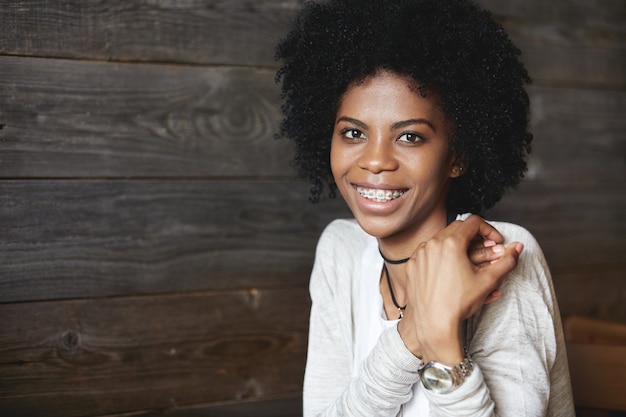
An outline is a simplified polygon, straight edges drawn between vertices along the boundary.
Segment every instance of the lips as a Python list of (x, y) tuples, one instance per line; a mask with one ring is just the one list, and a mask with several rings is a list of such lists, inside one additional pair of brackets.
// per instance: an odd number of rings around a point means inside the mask
[(396, 189), (398, 190), (380, 189), (369, 188), (358, 186), (356, 188), (357, 192), (363, 197), (368, 199), (372, 201), (384, 203), (398, 198), (402, 196), (405, 192), (405, 190)]

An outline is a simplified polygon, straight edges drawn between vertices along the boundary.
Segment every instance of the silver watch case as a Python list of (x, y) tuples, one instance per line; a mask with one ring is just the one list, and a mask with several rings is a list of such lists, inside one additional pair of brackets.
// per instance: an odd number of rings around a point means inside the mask
[(453, 367), (448, 366), (437, 362), (431, 361), (419, 369), (418, 372), (423, 385), (426, 389), (439, 394), (446, 394), (456, 389), (470, 376), (473, 369), (473, 363), (470, 357), (466, 357), (461, 363)]

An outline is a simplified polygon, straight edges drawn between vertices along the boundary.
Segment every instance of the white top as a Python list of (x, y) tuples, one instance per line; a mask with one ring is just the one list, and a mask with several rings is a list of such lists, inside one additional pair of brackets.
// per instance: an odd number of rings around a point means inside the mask
[(417, 372), (420, 362), (405, 346), (397, 331), (396, 322), (384, 320), (379, 285), (382, 259), (378, 253), (376, 239), (364, 233), (354, 220), (336, 220), (329, 225), (320, 238), (310, 284), (312, 303), (307, 364), (304, 383), (304, 416), (396, 417), (404, 403), (403, 417), (416, 417), (429, 407), (431, 416), (499, 416), (503, 417), (574, 416), (574, 411), (561, 322), (549, 272), (541, 250), (532, 236), (521, 227), (506, 223), (492, 223), (505, 238), (505, 242), (520, 241), (525, 247), (517, 265), (501, 286), (502, 295), (498, 301), (485, 306), (466, 322), (464, 330), (467, 346), (475, 364), (474, 371), (461, 387), (448, 394), (435, 394), (422, 388)]
[[(359, 296), (363, 304), (373, 308), (361, 309), (355, 314), (355, 351), (353, 369), (352, 367), (353, 377), (359, 377), (362, 363), (375, 346), (382, 332), (387, 329), (397, 327), (398, 319), (388, 320), (384, 309), (382, 295), (380, 291), (380, 272), (383, 267), (383, 260), (379, 252), (376, 240), (371, 240), (363, 252), (362, 261), (362, 269), (359, 275), (362, 281), (360, 287)], [(429, 406), (421, 382), (412, 386), (412, 398), (402, 406), (402, 416), (423, 417), (429, 417)]]

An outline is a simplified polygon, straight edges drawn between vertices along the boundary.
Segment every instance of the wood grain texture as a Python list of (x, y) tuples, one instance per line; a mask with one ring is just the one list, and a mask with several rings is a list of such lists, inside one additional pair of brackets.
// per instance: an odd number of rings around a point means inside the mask
[(525, 226), (537, 239), (544, 251), (547, 259), (552, 267), (617, 266), (626, 269), (626, 259), (620, 255), (626, 242), (626, 182), (614, 183), (544, 183), (527, 181), (516, 190), (508, 194), (496, 207), (484, 214), (489, 219), (507, 221)]
[(549, 2), (534, 0), (527, 1), (521, 0), (477, 0), (476, 3), (488, 9), (496, 16), (508, 16), (520, 21), (536, 22), (542, 24), (550, 23), (557, 24), (561, 27), (569, 27), (573, 31), (577, 29), (588, 27), (602, 27), (607, 30), (626, 31), (623, 25), (626, 14), (626, 6), (622, 0), (603, 0), (597, 4), (584, 0), (561, 0)]
[(477, 0), (479, 4), (489, 9), (503, 26), (514, 42), (521, 49), (523, 60), (537, 84), (557, 86), (593, 86), (624, 89), (626, 85), (626, 5), (622, 0), (604, 0), (598, 3), (581, 0), (542, 1), (538, 0), (527, 1), (519, 0), (504, 1), (496, 0)]
[[(108, 2), (97, 0), (0, 0), (0, 257), (0, 415), (41, 416), (138, 415), (147, 416), (292, 417), (300, 415), (309, 303), (307, 288), (317, 238), (330, 219), (350, 216), (341, 201), (308, 204), (308, 185), (295, 181), (290, 143), (273, 139), (280, 119), (278, 89), (274, 82), (274, 45), (286, 31), (302, 0), (207, 0)], [(622, 253), (626, 243), (626, 3), (622, 0), (590, 2), (583, 0), (478, 0), (493, 11), (520, 49), (535, 84), (530, 89), (534, 141), (527, 179), (486, 216), (525, 225), (537, 238), (550, 264), (562, 315), (579, 314), (626, 322), (626, 264)]]
[(0, 177), (10, 178), (73, 177), (92, 177), (235, 176), (293, 176), (292, 147), (288, 140), (280, 141), (274, 139), (280, 119), (278, 89), (274, 82), (274, 71), (253, 69), (183, 67), (163, 65), (145, 65), (8, 57), (0, 57), (0, 126)]
[[(273, 71), (235, 68), (205, 68), (82, 62), (6, 57), (0, 57), (0, 72), (7, 74), (0, 81), (0, 178), (94, 178), (171, 177), (294, 176), (291, 142), (274, 139), (280, 120), (278, 92)], [(555, 181), (612, 181), (624, 179), (626, 170), (626, 122), (623, 115), (626, 111), (626, 91), (531, 87), (532, 130), (536, 134), (528, 178)]]
[(191, 405), (232, 400), (258, 400), (299, 395), (301, 391), (305, 357), (309, 300), (306, 286), (288, 289), (236, 291), (155, 296), (0, 305), (0, 409), (5, 415), (62, 417), (100, 415), (137, 411), (174, 409)]
[[(286, 33), (302, 1), (265, 0), (256, 2), (215, 0), (207, 2), (192, 0), (180, 2), (156, 2), (142, 1), (116, 5), (96, 0), (77, 2), (66, 0), (51, 3), (40, 0), (20, 1), (2, 0), (0, 4), (0, 27), (6, 28), (0, 36), (0, 52), (5, 54), (124, 61), (178, 62), (182, 63), (277, 66), (273, 59), (275, 43)], [(496, 1), (482, 0), (480, 4), (492, 10), (524, 53), (524, 59), (532, 75), (539, 84), (549, 85), (578, 84), (619, 87), (625, 87), (626, 52), (623, 47), (626, 40), (624, 3), (619, 0), (605, 0), (600, 5), (580, 0), (548, 2), (537, 0)]]
[(489, 219), (516, 223), (526, 228), (534, 235), (542, 249), (550, 266), (562, 315), (581, 314), (626, 322), (626, 261), (622, 253), (626, 243), (626, 181), (606, 182), (545, 182), (528, 180), (524, 182), (516, 189), (507, 194), (501, 202), (484, 215)]
[[(0, 201), (1, 234), (4, 240), (0, 248), (0, 292), (3, 302), (48, 299), (155, 293), (217, 288), (266, 287), (307, 283), (318, 236), (325, 225), (335, 217), (348, 217), (349, 213), (340, 200), (311, 206), (306, 200), (308, 191), (306, 184), (286, 182), (182, 182), (173, 181), (4, 181)], [(626, 287), (622, 279), (626, 270), (621, 251), (625, 244), (626, 189), (623, 184), (547, 184), (527, 182), (504, 199), (487, 217), (514, 222), (528, 228), (540, 243), (552, 268), (563, 310), (569, 313), (615, 314), (626, 319)]]
[(145, 0), (117, 3), (98, 0), (61, 0), (50, 3), (42, 0), (1, 0), (0, 5), (0, 27), (4, 28), (0, 37), (0, 52), (6, 54), (125, 61), (175, 62), (240, 65), (274, 65), (274, 46), (288, 28), (302, 0), (213, 0), (153, 1)]
[(283, 285), (307, 285), (316, 243), (323, 228), (334, 218), (349, 216), (343, 202), (338, 200), (314, 205), (308, 202), (308, 185), (296, 182), (194, 181), (2, 181), (0, 188), (0, 302), (155, 293), (204, 289), (256, 287)]
[(623, 116), (626, 112), (626, 90), (609, 91), (585, 89), (529, 87), (531, 103), (531, 130), (534, 135), (527, 179), (534, 181), (569, 183), (601, 183), (608, 182), (624, 184), (626, 180), (626, 121)]

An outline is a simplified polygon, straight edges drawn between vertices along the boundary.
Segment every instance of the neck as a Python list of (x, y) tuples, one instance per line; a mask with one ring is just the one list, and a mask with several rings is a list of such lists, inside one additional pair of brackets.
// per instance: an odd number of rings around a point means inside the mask
[[(420, 244), (427, 241), (444, 228), (447, 226), (447, 216), (445, 210), (435, 212), (427, 222), (423, 222), (415, 227), (405, 229), (401, 232), (387, 237), (378, 238), (378, 245), (383, 257), (392, 260), (400, 260), (411, 257)], [(389, 263), (388, 266), (393, 266)]]

